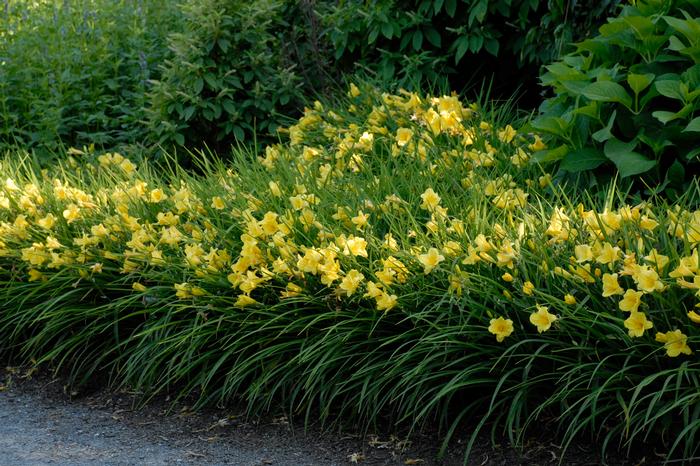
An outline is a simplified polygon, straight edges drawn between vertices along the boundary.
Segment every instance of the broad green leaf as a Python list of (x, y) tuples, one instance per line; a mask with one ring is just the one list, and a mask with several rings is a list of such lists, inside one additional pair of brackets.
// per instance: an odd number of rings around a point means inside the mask
[(393, 27), (391, 23), (387, 22), (387, 23), (382, 24), (381, 30), (383, 35), (388, 39), (391, 39), (393, 34)]
[(218, 81), (214, 74), (209, 72), (209, 73), (204, 74), (204, 79), (211, 90), (218, 90), (220, 86)]
[(666, 147), (674, 145), (668, 140), (664, 138), (663, 132), (655, 134), (648, 135), (641, 132), (635, 137), (642, 143), (649, 147), (656, 155), (660, 154)]
[(574, 114), (578, 114), (587, 116), (593, 119), (598, 119), (599, 103), (595, 101), (591, 101), (590, 103), (584, 106), (578, 108), (573, 111)]
[(642, 91), (648, 87), (652, 82), (655, 77), (655, 75), (651, 73), (645, 74), (641, 74), (629, 73), (627, 77), (627, 81), (634, 93), (638, 95)]
[(441, 47), (441, 37), (437, 30), (431, 27), (427, 27), (424, 32), (425, 36), (432, 45), (436, 47)]
[(680, 75), (680, 79), (688, 84), (691, 89), (700, 89), (700, 63), (692, 66), (685, 71)]
[(488, 10), (488, 0), (479, 0), (477, 4), (472, 6), (468, 20), (468, 25), (471, 26), (473, 25), (475, 18), (478, 23), (482, 23), (484, 20)]
[(566, 80), (588, 80), (588, 78), (585, 74), (578, 70), (562, 62), (556, 62), (552, 64), (545, 67), (548, 71), (552, 73), (556, 78), (563, 81)]
[(571, 55), (567, 55), (561, 58), (562, 62), (576, 70), (580, 70), (585, 68), (585, 62), (586, 62), (585, 58), (581, 56)]
[(602, 37), (611, 37), (618, 34), (626, 32), (629, 30), (628, 26), (618, 18), (614, 20), (600, 26), (599, 31)]
[(231, 44), (229, 40), (225, 38), (222, 38), (218, 39), (217, 43), (219, 47), (224, 53), (228, 52), (229, 49)]
[(469, 40), (470, 44), (470, 50), (475, 53), (478, 53), (481, 49), (483, 45), (484, 41), (484, 36), (480, 35), (472, 35)]
[(662, 95), (666, 97), (678, 100), (683, 100), (683, 96), (681, 92), (679, 80), (662, 80), (660, 81), (656, 81), (655, 86), (656, 90)]
[(677, 112), (663, 111), (656, 111), (652, 112), (652, 115), (664, 124), (677, 119), (685, 117), (692, 112), (693, 106), (689, 104), (684, 106), (681, 110)]
[(605, 156), (615, 164), (622, 178), (640, 174), (645, 172), (653, 168), (657, 165), (657, 161), (648, 159), (642, 155), (633, 151), (636, 146), (636, 141), (625, 143), (614, 138), (608, 140), (604, 147)]
[(700, 40), (700, 21), (693, 19), (687, 19), (685, 20), (668, 16), (664, 16), (663, 18), (669, 26), (686, 37), (690, 41), (691, 45), (696, 45)]
[(558, 83), (562, 86), (570, 93), (576, 96), (581, 95), (583, 90), (590, 84), (590, 80), (562, 80)]
[(632, 101), (631, 97), (620, 84), (610, 81), (599, 81), (591, 84), (582, 90), (582, 94), (589, 99), (597, 101), (610, 102), (618, 102), (630, 108)]
[(463, 35), (456, 39), (454, 43), (456, 45), (455, 58), (455, 62), (457, 65), (467, 51), (469, 46), (469, 41), (468, 36)]
[(626, 16), (621, 19), (633, 30), (636, 37), (641, 41), (647, 39), (654, 34), (656, 28), (654, 23), (649, 17), (643, 16)]
[(643, 40), (643, 43), (640, 51), (649, 55), (653, 56), (657, 56), (658, 53), (667, 41), (668, 39), (666, 35), (650, 35)]
[(598, 57), (607, 57), (610, 53), (610, 47), (606, 44), (601, 41), (590, 39), (588, 39), (573, 45), (576, 47), (577, 52), (590, 52), (591, 55)]
[(637, 145), (637, 141), (635, 140), (626, 143), (616, 138), (610, 138), (606, 143), (604, 147), (604, 152), (607, 157), (611, 160), (620, 158), (626, 154), (633, 152)]
[(696, 64), (700, 63), (700, 46), (695, 46), (691, 47), (688, 47), (679, 51), (680, 54), (690, 57)]
[(533, 127), (538, 130), (562, 137), (566, 137), (568, 132), (569, 126), (567, 121), (560, 117), (543, 116), (536, 119), (531, 123)]
[(420, 51), (423, 43), (423, 34), (421, 30), (415, 30), (413, 34), (412, 41), (412, 45), (414, 50), (416, 51)]
[(533, 153), (532, 158), (532, 162), (539, 163), (544, 163), (557, 161), (562, 159), (566, 156), (569, 151), (569, 147), (566, 145), (562, 145), (558, 147), (553, 149), (537, 151)]
[(616, 117), (616, 111), (613, 111), (607, 125), (603, 128), (593, 133), (591, 137), (596, 141), (601, 143), (606, 141), (613, 137), (613, 136), (611, 131)]
[(585, 148), (570, 152), (564, 157), (561, 163), (561, 169), (574, 173), (584, 171), (591, 170), (596, 168), (608, 160), (602, 152), (594, 148)]
[(200, 77), (198, 77), (195, 81), (193, 86), (193, 90), (195, 94), (199, 94), (202, 92), (204, 85), (204, 80)]
[(232, 130), (235, 138), (237, 141), (241, 142), (245, 140), (245, 133), (243, 129), (239, 126), (234, 126)]
[(379, 35), (380, 29), (375, 27), (369, 33), (367, 37), (367, 40), (369, 44), (371, 44), (375, 43)]
[(669, 168), (666, 175), (666, 180), (675, 185), (680, 185), (684, 182), (685, 178), (685, 169), (681, 163), (677, 159)]
[(683, 130), (683, 132), (700, 132), (700, 117), (697, 117), (692, 120), (689, 123)]
[(486, 40), (484, 45), (485, 49), (492, 55), (497, 57), (499, 49), (500, 44), (498, 40), (493, 38), (491, 38)]
[(189, 106), (183, 111), (182, 116), (185, 121), (189, 121), (192, 117), (196, 109), (194, 106)]
[(457, 6), (457, 0), (446, 0), (445, 7), (447, 13), (452, 19), (455, 15)]
[(677, 36), (673, 35), (674, 36), (670, 36), (668, 49), (674, 51), (680, 51), (686, 48), (686, 46)]
[(690, 151), (689, 153), (685, 155), (685, 159), (688, 161), (693, 161), (699, 154), (700, 156), (700, 147)]
[(625, 18), (617, 18), (604, 25), (599, 28), (602, 37), (605, 37), (606, 41), (600, 41), (608, 48), (611, 44), (633, 49), (640, 43), (635, 37), (635, 31), (629, 25), (625, 23)]

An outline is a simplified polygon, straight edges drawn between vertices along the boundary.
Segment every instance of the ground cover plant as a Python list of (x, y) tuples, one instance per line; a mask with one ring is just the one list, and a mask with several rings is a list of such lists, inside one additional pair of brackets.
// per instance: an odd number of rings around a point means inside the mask
[(555, 422), (564, 446), (585, 432), (605, 449), (631, 449), (642, 441), (659, 442), (655, 451), (686, 460), (698, 456), (700, 313), (696, 313), (700, 283), (698, 184), (672, 204), (657, 198), (634, 202), (611, 187), (605, 201), (552, 184), (552, 176), (528, 160), (545, 146), (540, 138), (486, 105), (461, 102), (456, 96), (428, 97), (406, 92), (393, 95), (353, 85), (344, 101), (329, 108), (318, 102), (288, 131), (289, 143), (269, 146), (257, 162), (250, 164), (250, 154), (238, 152), (229, 166), (202, 157), (200, 174), (135, 163), (122, 155), (74, 149), (65, 163), (43, 171), (18, 155), (2, 160), (0, 198), (0, 337), (5, 353), (26, 361), (49, 362), (69, 370), (77, 384), (98, 371), (108, 371), (113, 381), (148, 394), (170, 390), (197, 396), (201, 405), (242, 398), (255, 413), (281, 403), (296, 416), (356, 422), (369, 426), (381, 417), (417, 429), (426, 424), (441, 425), (445, 439), (467, 436), (460, 422), (470, 419), (476, 431), (488, 425), (498, 435), (520, 443), (534, 422)]

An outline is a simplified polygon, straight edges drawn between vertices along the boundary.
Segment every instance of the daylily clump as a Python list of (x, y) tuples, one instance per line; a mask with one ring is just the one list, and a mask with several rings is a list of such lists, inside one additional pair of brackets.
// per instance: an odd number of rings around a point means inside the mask
[[(652, 373), (663, 365), (694, 363), (700, 337), (700, 253), (700, 210), (650, 202), (596, 204), (584, 196), (564, 198), (552, 177), (531, 161), (533, 153), (546, 147), (539, 136), (489, 118), (477, 105), (462, 103), (455, 95), (427, 98), (406, 91), (393, 95), (366, 90), (351, 93), (346, 109), (327, 109), (319, 102), (286, 131), (290, 142), (268, 147), (255, 162), (243, 156), (230, 166), (195, 175), (156, 172), (147, 164), (138, 165), (119, 153), (69, 161), (66, 169), (40, 171), (4, 161), (0, 194), (0, 272), (7, 283), (4, 332), (13, 327), (28, 305), (17, 296), (30, 296), (39, 308), (60, 290), (79, 307), (86, 303), (122, 321), (137, 343), (175, 326), (192, 325), (179, 334), (196, 341), (201, 328), (210, 354), (220, 358), (202, 385), (231, 380), (256, 391), (251, 399), (276, 384), (251, 384), (259, 368), (287, 367), (292, 373), (309, 359), (311, 341), (320, 354), (330, 348), (338, 352), (351, 342), (372, 347), (380, 364), (406, 364), (408, 372), (423, 365), (460, 371), (448, 357), (430, 355), (448, 348), (456, 362), (478, 353), (488, 377), (494, 367), (515, 357), (547, 358), (542, 369), (573, 359), (595, 364), (618, 352)], [(358, 384), (347, 392), (360, 393), (364, 384), (361, 354), (349, 353), (341, 357), (344, 380)], [(263, 362), (252, 369), (226, 349), (240, 341)], [(412, 391), (409, 376), (396, 382), (395, 401)], [(147, 331), (150, 320), (171, 309), (174, 317)], [(274, 356), (274, 350), (298, 343), (294, 355)], [(2, 336), (21, 347), (22, 331)], [(170, 361), (168, 353), (155, 351), (152, 361)], [(399, 343), (400, 336), (416, 331), (415, 341)], [(106, 342), (116, 330), (103, 324)], [(121, 351), (132, 339), (113, 343)], [(309, 370), (304, 376), (333, 377)], [(26, 321), (27, 326), (42, 325), (39, 318)], [(444, 377), (435, 376), (431, 383), (444, 383)], [(513, 347), (518, 352), (500, 360)]]
[[(24, 262), (27, 281), (44, 281), (65, 269), (83, 278), (107, 271), (121, 273), (134, 283), (155, 284), (158, 271), (179, 264), (182, 280), (172, 284), (177, 299), (198, 299), (222, 292), (210, 288), (224, 276), (239, 307), (254, 306), (276, 295), (279, 300), (325, 291), (339, 300), (359, 300), (379, 311), (395, 311), (408, 304), (406, 293), (424, 286), (424, 277), (457, 300), (483, 277), (501, 277), (484, 304), (508, 315), (520, 311), (539, 333), (550, 331), (553, 321), (563, 331), (572, 317), (563, 311), (558, 317), (547, 310), (577, 303), (576, 295), (589, 294), (629, 315), (623, 323), (630, 337), (643, 338), (659, 311), (655, 301), (668, 292), (700, 296), (700, 275), (697, 246), (700, 241), (700, 214), (676, 207), (662, 212), (647, 204), (602, 209), (556, 206), (547, 212), (529, 204), (533, 196), (545, 199), (551, 178), (525, 178), (531, 152), (545, 148), (538, 135), (522, 134), (510, 125), (500, 128), (480, 119), (478, 107), (464, 105), (453, 96), (425, 99), (409, 93), (383, 96), (371, 107), (350, 106), (346, 118), (317, 105), (289, 130), (291, 145), (269, 147), (259, 162), (269, 174), (262, 190), (241, 190), (242, 174), (231, 171), (205, 187), (194, 188), (185, 181), (168, 185), (140, 177), (137, 165), (118, 153), (100, 154), (97, 165), (80, 169), (110, 173), (110, 179), (81, 186), (81, 180), (46, 176), (39, 184), (6, 176), (2, 198), (5, 219), (0, 226), (2, 256)], [(418, 176), (405, 176), (407, 183), (396, 190), (385, 190), (377, 171), (379, 159), (405, 166)], [(558, 297), (544, 286), (546, 276), (570, 292)], [(238, 229), (238, 242), (222, 236), (223, 223)], [(501, 306), (495, 296), (518, 302), (517, 306)], [(527, 334), (526, 327), (509, 328), (508, 335)], [(539, 310), (527, 317), (528, 302)], [(659, 234), (668, 234), (669, 241), (658, 243)], [(456, 178), (459, 189), (444, 182)], [(494, 334), (492, 321), (482, 323)], [(507, 335), (499, 329), (499, 343)], [(513, 168), (494, 172), (496, 166)], [(674, 357), (689, 351), (667, 353)], [(473, 194), (463, 199), (465, 189)]]

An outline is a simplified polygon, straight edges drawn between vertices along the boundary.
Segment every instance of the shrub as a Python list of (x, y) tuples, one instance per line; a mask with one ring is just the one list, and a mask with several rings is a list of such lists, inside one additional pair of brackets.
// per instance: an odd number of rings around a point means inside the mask
[(164, 44), (167, 33), (176, 21), (175, 11), (168, 2), (141, 0), (85, 0), (66, 2), (16, 0), (5, 4), (5, 8), (0, 11), (0, 100), (0, 149), (17, 144), (45, 155), (57, 151), (63, 144), (77, 146), (92, 144), (109, 147), (141, 142), (145, 135), (143, 124), (148, 80), (157, 76), (157, 66), (167, 51)]
[[(589, 5), (581, 5), (577, 2), (513, 0), (416, 0), (405, 2), (390, 0), (367, 2), (360, 0), (350, 0), (341, 2), (317, 2), (321, 20), (328, 30), (328, 36), (335, 50), (335, 58), (349, 67), (358, 62), (374, 70), (387, 82), (398, 80), (402, 85), (415, 87), (425, 80), (436, 82), (449, 76), (453, 89), (456, 83), (461, 86), (470, 81), (474, 83), (494, 71), (497, 83), (509, 85), (507, 93), (511, 94), (526, 78), (516, 70), (527, 66), (548, 63), (566, 49), (571, 40), (584, 38), (596, 25), (596, 20), (602, 14), (613, 11), (621, 1), (608, 0)], [(493, 69), (482, 69), (489, 55), (500, 58)]]
[[(277, 140), (276, 130), (290, 115), (298, 116), (307, 100), (321, 96), (328, 97), (348, 75), (360, 69), (388, 88), (417, 88), (436, 84), (458, 88), (477, 83), (497, 70), (500, 88), (509, 98), (527, 74), (503, 72), (504, 63), (539, 64), (558, 54), (571, 37), (583, 37), (592, 28), (599, 13), (613, 10), (620, 1), (608, 0), (583, 9), (576, 2), (488, 1), (483, 0), (417, 1), (399, 3), (393, 0), (366, 2), (357, 0), (334, 2), (322, 0), (245, 2), (238, 0), (207, 0), (206, 2), (188, 1), (182, 7), (186, 22), (185, 30), (171, 37), (172, 59), (167, 61), (161, 78), (152, 91), (149, 125), (157, 143), (199, 146), (203, 142), (213, 149), (224, 149), (236, 141), (250, 143), (256, 136), (267, 143)], [(498, 56), (501, 61), (485, 60), (483, 55)]]
[(587, 174), (590, 181), (604, 187), (613, 166), (622, 179), (636, 180), (636, 189), (648, 185), (652, 193), (664, 190), (668, 195), (676, 196), (683, 192), (698, 169), (698, 134), (700, 128), (700, 56), (697, 52), (700, 41), (700, 11), (696, 2), (649, 0), (625, 6), (619, 17), (609, 19), (596, 37), (577, 44), (577, 50), (547, 68), (541, 79), (544, 85), (552, 88), (556, 95), (542, 103), (540, 117), (532, 123), (534, 128), (549, 135), (551, 148), (537, 155), (539, 161), (558, 161), (561, 174)]
[(630, 449), (648, 437), (656, 452), (687, 458), (697, 456), (700, 407), (699, 315), (696, 311), (699, 269), (700, 219), (698, 185), (674, 206), (652, 201), (633, 206), (617, 200), (613, 190), (606, 203), (588, 200), (585, 193), (563, 193), (551, 185), (549, 175), (527, 161), (541, 143), (538, 137), (496, 119), (479, 105), (466, 105), (453, 96), (427, 98), (411, 93), (392, 95), (352, 86), (349, 100), (331, 108), (317, 104), (289, 129), (290, 143), (268, 147), (265, 157), (251, 164), (249, 154), (238, 153), (230, 167), (203, 159), (203, 175), (135, 165), (117, 154), (90, 155), (44, 173), (15, 159), (2, 161), (0, 197), (0, 336), (3, 350), (68, 367), (78, 382), (100, 369), (112, 371), (113, 379), (149, 394), (164, 389), (197, 394), (201, 405), (242, 397), (256, 413), (282, 401), (291, 412), (369, 425), (380, 416), (390, 416), (413, 427), (439, 424), (446, 436), (465, 436), (459, 421), (477, 416), (475, 432), (491, 421), (495, 439), (501, 431), (514, 442), (522, 442), (533, 422), (555, 422), (566, 445), (586, 430), (605, 448)]
[(283, 115), (303, 107), (302, 80), (295, 70), (295, 64), (285, 50), (289, 8), (283, 1), (269, 0), (252, 2), (235, 0), (191, 0), (180, 5), (185, 21), (184, 31), (170, 36), (170, 47), (173, 57), (165, 62), (161, 79), (154, 83), (149, 114), (149, 125), (159, 144), (176, 143), (180, 145), (199, 146), (204, 142), (213, 148), (227, 148), (232, 141), (250, 142), (256, 134), (263, 138), (275, 137), (276, 128), (284, 121)]

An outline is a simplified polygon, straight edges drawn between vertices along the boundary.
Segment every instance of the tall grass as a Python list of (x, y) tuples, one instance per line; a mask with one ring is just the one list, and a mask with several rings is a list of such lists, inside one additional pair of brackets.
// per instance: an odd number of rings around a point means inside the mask
[[(527, 160), (542, 141), (510, 126), (506, 115), (463, 104), (454, 97), (427, 98), (412, 94), (390, 95), (352, 86), (346, 101), (330, 109), (319, 103), (288, 131), (291, 143), (269, 147), (256, 164), (242, 150), (228, 166), (202, 155), (202, 176), (173, 167), (136, 166), (118, 154), (75, 153), (65, 164), (45, 172), (16, 156), (3, 161), (0, 169), (4, 180), (0, 229), (0, 334), (7, 354), (68, 369), (77, 383), (102, 370), (110, 374), (113, 382), (152, 394), (166, 391), (197, 396), (200, 405), (243, 399), (253, 414), (282, 404), (294, 415), (334, 422), (341, 420), (369, 426), (383, 418), (415, 429), (438, 424), (445, 440), (469, 437), (467, 454), (480, 428), (522, 444), (530, 427), (553, 418), (565, 446), (584, 433), (600, 441), (603, 450), (630, 449), (643, 442), (660, 442), (667, 457), (689, 460), (698, 455), (699, 365), (694, 352), (700, 339), (695, 308), (699, 268), (700, 217), (697, 185), (673, 206), (658, 199), (630, 202), (612, 186), (605, 201), (552, 184), (550, 176)], [(463, 432), (463, 421), (474, 422), (472, 433)]]

